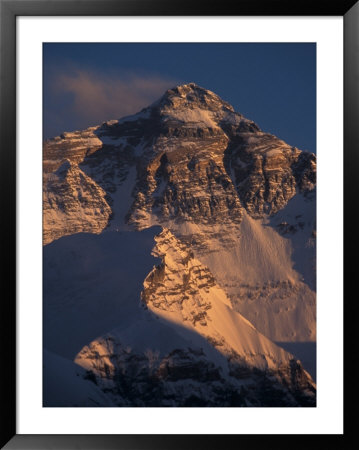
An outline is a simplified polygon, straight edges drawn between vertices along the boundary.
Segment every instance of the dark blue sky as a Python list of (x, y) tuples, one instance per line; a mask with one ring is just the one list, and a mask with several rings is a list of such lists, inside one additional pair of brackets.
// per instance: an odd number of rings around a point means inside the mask
[(136, 112), (161, 96), (165, 90), (179, 84), (193, 81), (199, 85), (214, 92), (227, 101), (239, 112), (256, 122), (263, 130), (274, 134), (288, 143), (301, 149), (316, 152), (316, 44), (268, 44), (214, 44), (208, 43), (196, 44), (56, 44), (44, 44), (44, 138), (57, 135), (64, 131), (80, 129)]

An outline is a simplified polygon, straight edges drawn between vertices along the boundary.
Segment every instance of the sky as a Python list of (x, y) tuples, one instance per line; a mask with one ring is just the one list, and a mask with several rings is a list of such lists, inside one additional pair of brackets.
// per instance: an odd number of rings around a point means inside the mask
[(274, 134), (288, 143), (303, 150), (316, 151), (316, 45), (312, 43), (205, 43), (201, 44), (161, 43), (44, 43), (43, 48), (43, 129), (44, 139), (58, 135), (65, 131), (79, 130), (98, 125), (107, 120), (117, 119), (137, 112), (159, 98), (167, 90), (177, 85), (192, 82), (212, 91), (231, 104), (236, 111), (257, 123), (262, 130)]

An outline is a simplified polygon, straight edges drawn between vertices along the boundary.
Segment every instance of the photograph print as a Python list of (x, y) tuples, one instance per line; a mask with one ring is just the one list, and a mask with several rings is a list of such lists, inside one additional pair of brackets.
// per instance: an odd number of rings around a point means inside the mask
[(43, 407), (316, 407), (316, 43), (43, 43)]

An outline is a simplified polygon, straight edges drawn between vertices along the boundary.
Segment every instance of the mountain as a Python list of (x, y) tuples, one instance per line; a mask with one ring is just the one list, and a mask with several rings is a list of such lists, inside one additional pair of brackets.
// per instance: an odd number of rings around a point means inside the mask
[(233, 310), (226, 294), (216, 283), (210, 271), (194, 257), (190, 249), (175, 238), (169, 230), (152, 227), (142, 231), (105, 232), (100, 234), (80, 233), (58, 239), (44, 248), (44, 330), (45, 406), (313, 406), (315, 402), (315, 385), (298, 360), (258, 332), (249, 321)]
[[(176, 406), (197, 405), (217, 406), (244, 405), (314, 405), (315, 385), (298, 360), (271, 341), (296, 342), (315, 341), (315, 155), (290, 146), (273, 135), (264, 132), (253, 122), (245, 118), (215, 94), (192, 83), (168, 90), (159, 100), (137, 114), (84, 130), (63, 134), (44, 143), (44, 272), (45, 346), (49, 351), (72, 360), (86, 369), (90, 378), (118, 405)], [(161, 262), (142, 268), (152, 253)]]

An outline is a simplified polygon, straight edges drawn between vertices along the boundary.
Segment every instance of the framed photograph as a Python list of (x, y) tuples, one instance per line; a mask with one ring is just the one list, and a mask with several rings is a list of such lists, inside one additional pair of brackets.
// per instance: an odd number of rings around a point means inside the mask
[[(203, 6), (201, 2), (125, 1), (12, 1), (1, 1), (1, 157), (4, 221), (3, 253), (8, 261), (2, 275), (8, 290), (2, 302), (3, 368), (2, 403), (6, 419), (2, 425), (1, 444), (8, 448), (207, 448), (274, 445), (279, 448), (293, 445), (345, 447), (355, 421), (343, 412), (353, 400), (345, 374), (352, 373), (352, 336), (344, 341), (344, 333), (353, 334), (354, 303), (346, 304), (344, 329), (343, 221), (345, 200), (349, 205), (357, 166), (358, 71), (357, 48), (359, 7), (354, 0), (329, 7), (323, 3), (254, 2)], [(346, 227), (354, 227), (355, 219), (348, 215)]]

